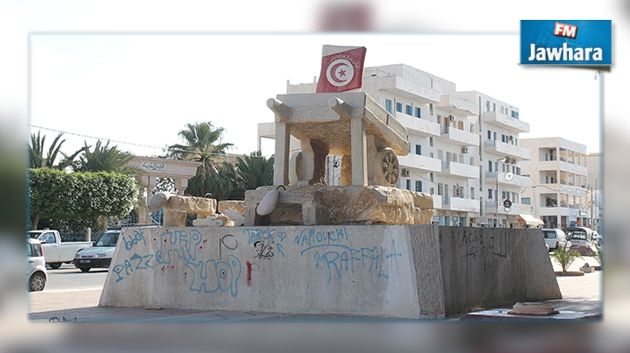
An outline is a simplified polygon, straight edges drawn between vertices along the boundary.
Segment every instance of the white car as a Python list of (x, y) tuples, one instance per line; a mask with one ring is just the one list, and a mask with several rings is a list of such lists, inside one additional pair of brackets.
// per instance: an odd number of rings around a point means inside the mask
[(545, 242), (549, 250), (555, 250), (567, 246), (567, 239), (566, 235), (562, 230), (558, 229), (542, 229)]
[(47, 279), (46, 264), (41, 243), (39, 240), (28, 238), (27, 241), (26, 248), (28, 260), (28, 284), (27, 289), (30, 291), (41, 291), (44, 289)]

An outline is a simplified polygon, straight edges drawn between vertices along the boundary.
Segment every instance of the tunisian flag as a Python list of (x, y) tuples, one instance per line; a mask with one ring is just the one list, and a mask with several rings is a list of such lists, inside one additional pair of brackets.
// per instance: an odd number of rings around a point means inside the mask
[(366, 47), (333, 46), (324, 44), (322, 52), (322, 60), (321, 71), (316, 91), (317, 93), (330, 92), (342, 92), (362, 87), (362, 82), (363, 68), (366, 51)]

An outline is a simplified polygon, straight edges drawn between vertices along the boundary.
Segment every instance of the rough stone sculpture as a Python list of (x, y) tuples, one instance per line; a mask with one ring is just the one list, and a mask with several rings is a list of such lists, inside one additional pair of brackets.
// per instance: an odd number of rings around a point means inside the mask
[[(432, 197), (428, 194), (393, 188), (378, 186), (352, 186), (340, 187), (320, 185), (302, 185), (300, 186), (289, 186), (284, 190), (277, 190), (279, 196), (276, 207), (268, 216), (268, 223), (272, 225), (293, 224), (297, 225), (348, 224), (431, 224), (432, 212)], [(246, 215), (245, 225), (258, 225), (257, 219), (262, 218), (255, 212), (258, 205), (268, 192), (275, 189), (270, 186), (246, 191), (245, 197)]]
[[(291, 94), (269, 99), (266, 104), (276, 114), (276, 149), (274, 167), (274, 185), (310, 185), (323, 183), (325, 174), (325, 160), (329, 154), (342, 156), (341, 186), (368, 186), (366, 185), (396, 186), (400, 173), (397, 155), (407, 155), (409, 148), (407, 129), (395, 119), (371, 97), (364, 93), (338, 93)], [(289, 136), (293, 136), (300, 140), (301, 151), (289, 154)]]
[(175, 227), (186, 227), (186, 213), (192, 213), (196, 214), (198, 218), (207, 218), (216, 213), (216, 207), (217, 203), (215, 199), (189, 196), (181, 196), (165, 192), (159, 192), (149, 198), (148, 203), (148, 208), (152, 211), (162, 208), (164, 209), (164, 225)]

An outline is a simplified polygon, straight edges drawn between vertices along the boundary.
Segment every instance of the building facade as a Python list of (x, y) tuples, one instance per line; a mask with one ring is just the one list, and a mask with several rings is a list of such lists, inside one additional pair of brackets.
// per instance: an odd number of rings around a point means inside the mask
[[(366, 92), (408, 129), (410, 148), (408, 156), (398, 156), (402, 171), (397, 187), (429, 193), (433, 196), (434, 210), (434, 222), (441, 225), (518, 227), (519, 214), (531, 212), (529, 205), (521, 205), (521, 189), (529, 185), (529, 178), (521, 175), (520, 162), (529, 158), (529, 152), (519, 145), (519, 133), (529, 131), (529, 125), (521, 120), (516, 107), (479, 92), (473, 91), (459, 92), (453, 82), (404, 64), (364, 68), (362, 91)], [(315, 93), (316, 83), (298, 84), (287, 83), (287, 93)], [(341, 160), (335, 156), (330, 156), (328, 162), (329, 184), (335, 185)], [(271, 129), (259, 124), (259, 137), (272, 137)], [(503, 200), (510, 200), (512, 206), (507, 210), (503, 205)]]
[(522, 140), (522, 144), (532, 152), (531, 160), (523, 163), (523, 172), (532, 178), (532, 185), (524, 191), (524, 202), (529, 203), (533, 206), (534, 214), (543, 220), (545, 227), (554, 228), (562, 228), (574, 226), (590, 226), (590, 204), (593, 193), (589, 191), (586, 149), (585, 145), (559, 137), (531, 138)]

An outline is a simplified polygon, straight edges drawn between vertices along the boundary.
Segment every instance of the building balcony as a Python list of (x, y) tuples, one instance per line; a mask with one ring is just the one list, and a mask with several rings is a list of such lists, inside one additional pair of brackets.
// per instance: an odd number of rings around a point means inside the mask
[[(503, 207), (502, 202), (499, 202), (499, 212), (497, 212), (501, 215), (509, 215), (530, 214), (534, 214), (533, 206), (513, 202), (509, 210), (507, 210)], [(487, 215), (496, 214), (497, 207), (496, 200), (488, 200), (485, 205), (486, 207), (486, 211)]]
[(528, 123), (499, 112), (493, 111), (487, 111), (482, 113), (482, 118), (485, 119), (484, 121), (497, 124), (510, 130), (520, 132), (529, 132), (530, 128)]
[(464, 130), (456, 129), (458, 128), (449, 127), (441, 132), (441, 137), (448, 140), (448, 141), (459, 145), (466, 146), (479, 146), (479, 135)]
[(477, 212), (477, 214), (480, 210), (480, 204), (479, 200), (475, 199), (471, 199), (455, 197), (444, 197), (444, 209), (456, 211)]
[(551, 170), (553, 171), (558, 170), (585, 176), (587, 175), (587, 168), (584, 166), (560, 160), (551, 160), (547, 161), (539, 161), (538, 166), (539, 170)]
[[(513, 176), (511, 180), (509, 180), (505, 177), (507, 173), (503, 172), (499, 172), (498, 175), (500, 184), (515, 186), (524, 187), (529, 187), (531, 184), (531, 178), (526, 176), (512, 174)], [(496, 182), (497, 172), (486, 172), (486, 176), (487, 180)]]
[(418, 133), (425, 135), (432, 136), (440, 136), (440, 125), (437, 123), (427, 119), (414, 117), (400, 112), (395, 112), (395, 118), (404, 126), (409, 130)]
[(438, 91), (424, 86), (421, 86), (414, 82), (399, 76), (391, 75), (392, 76), (370, 77), (365, 77), (363, 90), (367, 92), (374, 90), (383, 92), (387, 92), (395, 96), (402, 97), (425, 104), (440, 102), (441, 95)]
[(421, 171), (437, 172), (441, 172), (441, 160), (420, 155), (410, 153), (405, 156), (398, 156), (399, 163), (401, 167), (413, 169), (417, 169)]
[(442, 209), (443, 207), (443, 200), (441, 195), (433, 194), (432, 196), (431, 194), (433, 201), (433, 209)]
[(476, 114), (476, 104), (473, 102), (463, 98), (451, 95), (442, 95), (439, 103), (437, 107), (452, 114), (457, 115), (468, 116)]
[(455, 162), (451, 161), (442, 161), (442, 172), (454, 176), (462, 177), (472, 179), (479, 179), (480, 174), (479, 170), (479, 166), (474, 166)]
[(487, 151), (505, 156), (512, 157), (523, 160), (530, 160), (530, 151), (526, 148), (519, 146), (506, 143), (496, 140), (487, 140), (483, 143)]
[(579, 217), (579, 211), (581, 211), (577, 208), (565, 207), (538, 207), (536, 210), (537, 216), (558, 216)]
[(566, 184), (556, 183), (547, 183), (543, 184), (539, 184), (531, 187), (540, 189), (540, 193), (547, 193), (552, 192), (571, 195), (574, 196), (582, 197), (587, 196), (588, 190), (579, 186), (575, 186)]

